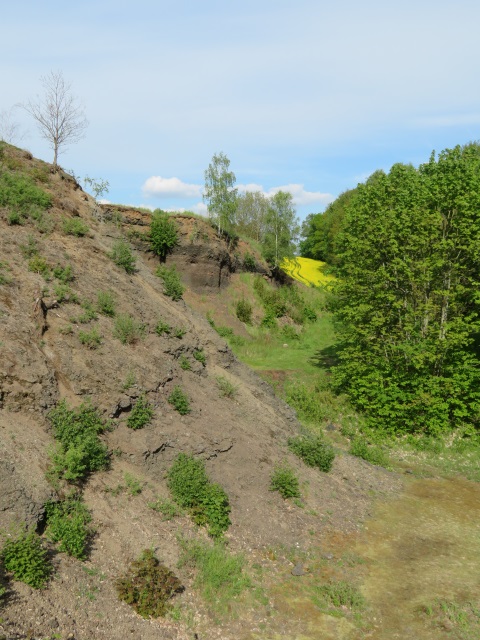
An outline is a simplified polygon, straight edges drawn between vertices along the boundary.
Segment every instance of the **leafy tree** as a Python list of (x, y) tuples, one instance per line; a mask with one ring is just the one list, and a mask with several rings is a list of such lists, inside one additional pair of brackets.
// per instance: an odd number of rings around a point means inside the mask
[(336, 316), (340, 337), (340, 363), (334, 374), (338, 388), (346, 390), (356, 406), (366, 412), (371, 425), (395, 432), (424, 432), (435, 435), (458, 426), (472, 434), (480, 425), (480, 373), (478, 348), (480, 299), (479, 292), (480, 254), (480, 144), (470, 144), (444, 151), (417, 169), (410, 165), (395, 164), (389, 173), (377, 172), (365, 184), (361, 185), (347, 208), (343, 232), (339, 240), (339, 260), (332, 307)]
[(208, 204), (209, 217), (216, 226), (219, 234), (225, 231), (230, 231), (234, 221), (237, 197), (237, 191), (234, 187), (236, 179), (235, 174), (229, 170), (230, 162), (226, 155), (221, 152), (213, 155), (212, 160), (205, 172), (205, 185), (203, 198)]
[(293, 199), (291, 194), (287, 192), (279, 191), (271, 199), (265, 220), (265, 231), (263, 245), (263, 255), (268, 262), (274, 269), (278, 269), (284, 259), (294, 257), (295, 241), (299, 232), (299, 227), (295, 209), (292, 201)]
[(78, 141), (84, 136), (84, 132), (88, 124), (82, 108), (75, 97), (71, 92), (71, 85), (66, 82), (61, 71), (51, 71), (49, 75), (40, 78), (44, 89), (44, 96), (34, 101), (30, 100), (23, 108), (33, 117), (43, 138), (47, 140), (54, 152), (53, 166), (56, 171), (58, 157), (60, 150), (69, 144)]
[(163, 262), (166, 257), (178, 243), (178, 235), (176, 223), (165, 212), (158, 209), (153, 212), (150, 229), (150, 244), (154, 253), (158, 255)]
[(268, 198), (261, 192), (247, 192), (238, 196), (235, 218), (237, 232), (255, 240), (259, 242), (262, 240), (264, 232), (265, 222), (267, 215), (269, 203)]

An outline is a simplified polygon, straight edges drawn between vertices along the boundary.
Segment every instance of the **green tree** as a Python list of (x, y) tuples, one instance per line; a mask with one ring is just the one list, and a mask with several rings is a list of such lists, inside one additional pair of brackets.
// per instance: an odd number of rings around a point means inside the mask
[(205, 185), (203, 199), (207, 202), (208, 206), (209, 217), (216, 226), (219, 234), (225, 231), (230, 231), (234, 223), (237, 197), (237, 190), (234, 186), (236, 179), (235, 174), (229, 170), (230, 162), (226, 155), (221, 152), (213, 155), (212, 160), (205, 172)]
[(255, 240), (261, 243), (263, 236), (269, 203), (268, 198), (261, 192), (258, 191), (254, 192), (248, 192), (241, 194), (237, 197), (237, 206), (235, 216), (235, 220), (237, 232)]
[(151, 221), (150, 232), (150, 244), (154, 253), (160, 257), (161, 261), (165, 261), (166, 256), (171, 252), (178, 242), (178, 237), (177, 226), (174, 220), (169, 217), (167, 213), (159, 209), (153, 212)]
[(299, 232), (299, 227), (295, 209), (292, 201), (293, 199), (291, 194), (287, 192), (279, 191), (271, 199), (265, 220), (265, 230), (263, 244), (263, 253), (264, 257), (267, 261), (275, 270), (279, 269), (281, 264), (284, 259), (293, 257), (295, 248), (295, 242)]
[(332, 306), (336, 316), (340, 338), (340, 363), (334, 373), (338, 387), (347, 391), (356, 406), (366, 412), (371, 425), (395, 432), (424, 432), (435, 435), (455, 427), (476, 430), (480, 425), (480, 373), (478, 348), (480, 299), (479, 290), (480, 256), (480, 144), (445, 150), (418, 169), (402, 164), (394, 165), (389, 173), (377, 172), (359, 188), (347, 209), (343, 232), (340, 236), (337, 275)]

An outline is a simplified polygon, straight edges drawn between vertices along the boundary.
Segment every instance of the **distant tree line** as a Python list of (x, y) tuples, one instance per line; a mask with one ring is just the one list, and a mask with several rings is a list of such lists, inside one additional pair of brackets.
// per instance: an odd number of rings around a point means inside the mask
[(334, 266), (337, 279), (333, 287), (331, 304), (338, 330), (338, 365), (334, 368), (333, 377), (337, 389), (346, 392), (357, 407), (365, 413), (371, 425), (396, 433), (423, 433), (437, 435), (456, 427), (467, 437), (478, 435), (480, 419), (480, 144), (473, 143), (431, 155), (429, 161), (418, 168), (403, 164), (395, 164), (389, 172), (377, 171), (363, 184), (344, 194), (320, 216), (310, 216), (304, 224), (303, 254), (326, 259)]

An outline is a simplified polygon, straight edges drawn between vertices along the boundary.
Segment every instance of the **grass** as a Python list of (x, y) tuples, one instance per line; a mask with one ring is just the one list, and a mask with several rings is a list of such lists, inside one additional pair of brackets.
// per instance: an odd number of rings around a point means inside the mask
[(245, 571), (246, 561), (243, 555), (230, 553), (222, 543), (208, 544), (204, 542), (180, 540), (182, 552), (179, 563), (181, 567), (188, 566), (195, 571), (194, 587), (199, 591), (204, 600), (214, 606), (216, 614), (224, 615), (230, 610), (232, 602), (240, 596), (244, 591), (252, 586), (251, 578)]

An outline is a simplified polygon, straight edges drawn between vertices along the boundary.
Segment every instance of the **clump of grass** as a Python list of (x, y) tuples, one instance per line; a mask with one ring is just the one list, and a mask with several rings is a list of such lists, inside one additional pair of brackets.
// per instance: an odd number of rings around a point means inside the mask
[(353, 440), (350, 447), (350, 453), (355, 456), (359, 457), (374, 465), (388, 467), (389, 463), (388, 456), (379, 445), (369, 445), (365, 437), (360, 436), (356, 436)]
[(172, 329), (172, 333), (176, 338), (181, 339), (183, 338), (187, 331), (185, 328), (181, 327), (173, 327)]
[(11, 172), (2, 171), (0, 175), (0, 206), (8, 208), (18, 212), (23, 218), (28, 218), (33, 208), (48, 209), (52, 204), (52, 200), (51, 196), (35, 185), (33, 180), (26, 176)]
[(72, 235), (78, 237), (82, 237), (86, 235), (89, 231), (89, 226), (80, 218), (76, 217), (74, 218), (64, 218), (62, 222), (62, 226), (64, 233), (68, 235)]
[(80, 498), (72, 496), (60, 502), (47, 502), (46, 507), (47, 524), (46, 533), (47, 537), (54, 542), (60, 542), (59, 550), (79, 559), (84, 560), (87, 555), (88, 542), (92, 534), (92, 530), (89, 526), (91, 519), (91, 514)]
[(182, 514), (182, 511), (179, 506), (170, 500), (166, 499), (158, 498), (153, 502), (149, 503), (148, 506), (155, 511), (161, 513), (164, 521), (170, 520)]
[(203, 350), (204, 349), (194, 350), (193, 355), (194, 359), (201, 363), (204, 367), (206, 364), (206, 356)]
[(143, 393), (136, 401), (127, 419), (127, 426), (134, 430), (141, 429), (150, 423), (154, 414), (154, 410)]
[(275, 467), (271, 477), (270, 486), (270, 491), (278, 491), (284, 499), (293, 498), (300, 498), (299, 480), (293, 469), (284, 463)]
[(145, 618), (164, 616), (170, 608), (168, 602), (174, 594), (183, 590), (181, 583), (174, 573), (162, 564), (155, 556), (152, 550), (146, 548), (137, 560), (133, 561), (126, 575), (118, 579), (116, 583), (117, 592), (120, 599), (131, 605), (139, 615)]
[(0, 261), (0, 285), (9, 284), (11, 281), (10, 277), (5, 272), (9, 270), (9, 267), (7, 263)]
[(167, 334), (167, 335), (171, 333), (172, 329), (172, 327), (162, 319), (160, 320), (159, 320), (155, 328), (155, 332), (159, 335)]
[(190, 362), (187, 357), (183, 354), (182, 354), (179, 359), (179, 364), (182, 370), (189, 371), (192, 369), (191, 363)]
[(71, 282), (75, 279), (72, 266), (71, 264), (67, 264), (67, 265), (63, 267), (58, 263), (52, 270), (53, 276), (63, 284), (67, 284)]
[(143, 338), (145, 331), (145, 327), (131, 316), (127, 314), (121, 314), (116, 317), (113, 332), (114, 337), (118, 338), (122, 344), (132, 344)]
[(316, 467), (322, 471), (327, 472), (331, 469), (335, 455), (333, 448), (320, 436), (312, 434), (293, 437), (288, 440), (288, 446), (290, 450), (298, 456), (309, 466)]
[(128, 243), (123, 240), (119, 240), (114, 243), (110, 256), (116, 265), (124, 269), (129, 274), (133, 274), (135, 271), (136, 259)]
[(115, 295), (110, 291), (97, 291), (97, 308), (100, 313), (106, 316), (111, 317), (115, 317), (116, 306), (116, 302)]
[(38, 589), (45, 586), (53, 571), (53, 568), (47, 554), (46, 550), (43, 546), (40, 538), (32, 529), (32, 531), (21, 534), (12, 539), (8, 539), (5, 543), (1, 552), (1, 557), (5, 569), (13, 574), (14, 578), (34, 588)]
[(179, 274), (174, 266), (170, 268), (162, 265), (157, 268), (156, 274), (162, 279), (164, 293), (175, 301), (181, 299), (185, 290), (185, 288), (182, 283)]
[(365, 603), (365, 599), (356, 587), (345, 581), (332, 581), (316, 589), (320, 596), (327, 604), (338, 608), (347, 607), (350, 609), (360, 609), (364, 607)]
[(236, 315), (239, 320), (247, 324), (252, 324), (252, 318), (253, 308), (251, 303), (244, 299), (240, 299), (236, 304)]
[(95, 309), (93, 305), (89, 300), (86, 300), (81, 303), (81, 307), (83, 311), (80, 316), (79, 316), (74, 320), (81, 324), (87, 324), (93, 320), (97, 320), (98, 316)]
[(125, 482), (128, 493), (133, 496), (138, 495), (142, 492), (142, 483), (130, 473), (126, 472), (124, 475)]
[(51, 275), (51, 271), (50, 266), (45, 258), (39, 255), (34, 255), (29, 261), (28, 266), (28, 270), (35, 273), (42, 275), (46, 280), (50, 279)]
[(168, 473), (167, 483), (173, 498), (181, 507), (188, 509), (194, 521), (198, 524), (207, 526), (209, 534), (215, 538), (220, 538), (230, 525), (229, 513), (230, 507), (227, 495), (221, 486), (215, 483), (211, 483), (208, 478), (203, 461), (195, 458), (191, 455), (180, 453), (175, 460)]
[(129, 371), (126, 376), (124, 383), (122, 385), (122, 390), (127, 390), (134, 386), (136, 383), (136, 377), (134, 373), (135, 372)]
[(168, 401), (181, 415), (185, 415), (191, 412), (190, 404), (188, 396), (185, 394), (179, 385), (176, 385), (171, 393), (168, 397)]
[(207, 602), (215, 604), (215, 608), (220, 614), (224, 615), (230, 610), (232, 601), (239, 596), (247, 589), (252, 588), (252, 582), (245, 570), (246, 561), (243, 555), (230, 553), (223, 544), (217, 542), (213, 545), (198, 541), (185, 541), (180, 541), (182, 549), (179, 566), (190, 566), (196, 570), (194, 586), (201, 591), (202, 596)]
[(101, 344), (101, 336), (96, 326), (89, 331), (85, 331), (81, 330), (78, 333), (78, 337), (81, 344), (88, 347), (90, 349), (97, 349)]
[(218, 388), (222, 397), (226, 397), (232, 399), (235, 397), (238, 391), (238, 387), (232, 384), (226, 377), (222, 376), (217, 376), (216, 379)]
[(31, 258), (34, 256), (39, 254), (39, 250), (37, 241), (33, 235), (29, 234), (27, 238), (27, 243), (20, 245), (21, 252), (25, 258)]

